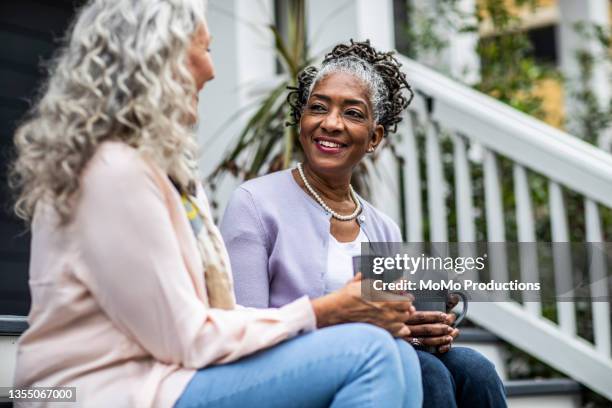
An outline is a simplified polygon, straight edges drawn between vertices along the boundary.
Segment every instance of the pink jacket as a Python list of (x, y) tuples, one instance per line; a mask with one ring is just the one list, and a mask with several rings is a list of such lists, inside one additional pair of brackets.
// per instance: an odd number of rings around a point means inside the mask
[[(201, 259), (179, 195), (159, 167), (142, 159), (134, 149), (118, 142), (105, 142), (98, 150), (81, 177), (81, 191), (72, 221), (66, 227), (57, 227), (56, 215), (49, 206), (39, 205), (33, 222), (30, 273), (32, 304), (29, 317), (30, 327), (19, 340), (15, 386), (73, 386), (77, 388), (77, 406), (148, 407), (169, 407), (174, 404), (198, 368), (231, 362), (315, 327), (315, 318), (309, 299), (303, 297), (279, 309), (240, 309), (229, 311), (207, 308), (199, 295), (205, 286)], [(209, 208), (201, 190), (197, 197), (201, 208)]]

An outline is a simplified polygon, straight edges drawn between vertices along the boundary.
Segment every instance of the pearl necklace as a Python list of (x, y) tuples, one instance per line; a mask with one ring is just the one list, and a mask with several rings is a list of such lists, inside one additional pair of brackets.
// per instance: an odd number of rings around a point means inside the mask
[(361, 204), (357, 198), (352, 186), (349, 183), (349, 189), (350, 195), (353, 201), (356, 205), (356, 208), (352, 214), (348, 215), (341, 215), (334, 211), (328, 206), (314, 189), (309, 183), (306, 178), (302, 167), (302, 163), (298, 163), (297, 168), (301, 178), (306, 188), (320, 205), (335, 218), (341, 221), (349, 221), (354, 219), (358, 216), (361, 211)]

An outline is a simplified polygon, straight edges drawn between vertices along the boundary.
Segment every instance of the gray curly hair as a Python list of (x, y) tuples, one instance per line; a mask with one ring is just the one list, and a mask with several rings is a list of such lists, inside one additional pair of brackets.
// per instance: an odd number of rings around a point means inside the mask
[(343, 43), (336, 45), (325, 57), (319, 70), (316, 66), (309, 66), (300, 71), (297, 78), (297, 87), (288, 87), (289, 91), (287, 101), (291, 109), (291, 119), (287, 124), (295, 126), (299, 124), (303, 110), (314, 87), (320, 80), (334, 72), (341, 72), (351, 74), (360, 80), (368, 89), (370, 102), (374, 115), (375, 122), (383, 126), (385, 134), (396, 131), (397, 125), (402, 119), (403, 112), (411, 102), (414, 95), (398, 60), (393, 56), (393, 52), (380, 52), (370, 45), (369, 40), (361, 42), (351, 40), (347, 45)]
[(308, 92), (309, 98), (316, 84), (329, 75), (335, 73), (343, 73), (350, 74), (358, 78), (368, 89), (369, 100), (373, 110), (374, 118), (374, 123), (379, 123), (380, 119), (384, 116), (385, 110), (383, 103), (388, 91), (380, 74), (376, 72), (373, 66), (358, 58), (353, 56), (348, 56), (333, 60), (323, 65), (314, 78)]
[(196, 85), (186, 65), (186, 54), (193, 34), (199, 25), (205, 23), (206, 0), (90, 0), (80, 10), (49, 70), (49, 78), (41, 90), (39, 99), (15, 133), (17, 157), (10, 170), (9, 183), (16, 193), (15, 213), (28, 222), (32, 219), (36, 205), (41, 199), (50, 200), (64, 224), (70, 219), (71, 205), (79, 191), (79, 176), (101, 142), (108, 140), (118, 140), (136, 148), (141, 154), (153, 159), (181, 187), (187, 189), (197, 180), (197, 145), (189, 118), (196, 118)]

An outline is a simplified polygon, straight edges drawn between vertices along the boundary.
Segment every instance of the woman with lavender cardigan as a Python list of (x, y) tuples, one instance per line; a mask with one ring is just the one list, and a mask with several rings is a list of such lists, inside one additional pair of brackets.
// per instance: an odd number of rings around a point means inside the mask
[[(235, 191), (224, 214), (221, 230), (229, 252), (234, 278), (237, 301), (242, 305), (262, 308), (279, 307), (304, 295), (317, 298), (338, 289), (352, 277), (352, 256), (360, 254), (361, 242), (402, 242), (400, 230), (392, 220), (354, 193), (350, 184), (352, 172), (365, 155), (374, 151), (388, 132), (393, 131), (409, 101), (403, 94), (403, 90), (411, 91), (398, 62), (388, 53), (379, 53), (367, 43), (352, 42), (348, 45), (340, 44), (325, 58), (321, 68), (307, 67), (298, 77), (298, 87), (289, 94), (288, 101), (292, 108), (294, 124), (299, 125), (300, 140), (305, 159), (297, 168), (278, 172), (246, 182)], [(424, 396), (423, 405), (427, 407), (506, 407), (503, 386), (493, 366), (485, 357), (471, 349), (451, 346), (459, 331), (452, 327), (454, 314), (417, 310), (406, 323), (411, 332), (403, 338), (413, 345), (436, 346), (438, 354), (417, 351), (421, 367)], [(338, 323), (356, 320), (348, 313)]]

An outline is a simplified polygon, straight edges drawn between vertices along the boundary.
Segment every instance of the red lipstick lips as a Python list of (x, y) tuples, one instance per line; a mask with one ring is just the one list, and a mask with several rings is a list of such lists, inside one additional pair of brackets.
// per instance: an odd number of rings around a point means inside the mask
[(325, 138), (322, 137), (314, 139), (314, 143), (318, 150), (325, 153), (330, 154), (334, 154), (338, 153), (344, 149), (347, 145), (336, 140), (332, 138)]

